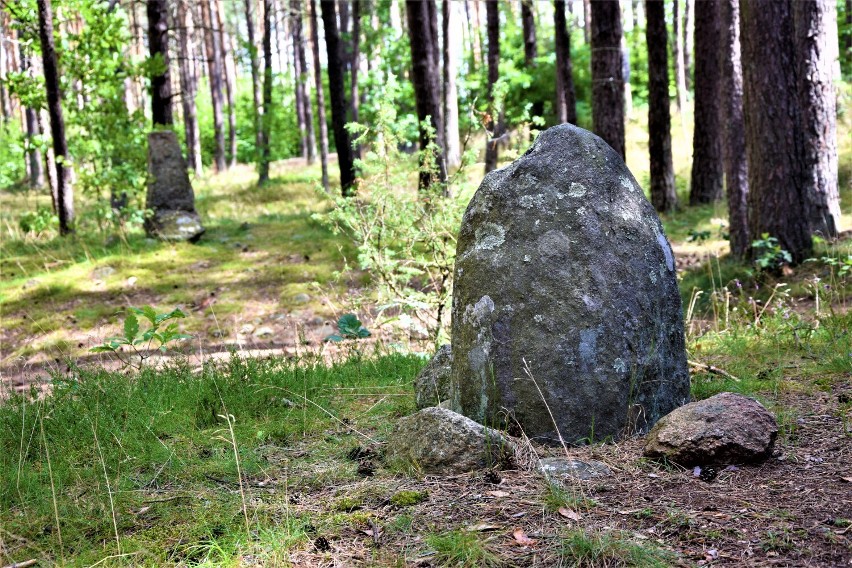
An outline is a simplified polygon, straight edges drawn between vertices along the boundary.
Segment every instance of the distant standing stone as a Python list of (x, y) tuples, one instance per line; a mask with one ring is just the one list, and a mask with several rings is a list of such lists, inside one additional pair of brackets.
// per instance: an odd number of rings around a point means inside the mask
[(148, 167), (149, 179), (146, 203), (147, 208), (153, 210), (153, 216), (145, 222), (146, 233), (150, 236), (169, 241), (197, 241), (205, 231), (194, 205), (194, 194), (187, 171), (186, 165), (175, 133), (171, 131), (157, 131), (148, 134)]
[[(620, 156), (596, 135), (566, 123), (543, 132), (525, 155), (506, 168), (488, 173), (466, 210), (458, 239), (454, 287), (452, 338), (453, 362), (451, 382), (454, 406), (479, 423), (510, 425), (516, 421), (531, 439), (552, 443), (559, 441), (551, 413), (566, 443), (613, 438), (650, 428), (658, 419), (688, 400), (689, 390), (681, 301), (676, 279), (674, 257), (658, 217)], [(542, 392), (525, 373), (524, 359)]]
[(440, 347), (432, 358), (415, 378), (415, 401), (418, 409), (436, 406), (450, 398), (450, 379), (452, 368), (452, 351), (449, 343)]
[(646, 457), (662, 458), (687, 467), (698, 465), (719, 465), (758, 462), (770, 456), (778, 430), (777, 423), (774, 416), (756, 400), (734, 393), (724, 392), (704, 400), (688, 404), (663, 417), (649, 433), (644, 452)]

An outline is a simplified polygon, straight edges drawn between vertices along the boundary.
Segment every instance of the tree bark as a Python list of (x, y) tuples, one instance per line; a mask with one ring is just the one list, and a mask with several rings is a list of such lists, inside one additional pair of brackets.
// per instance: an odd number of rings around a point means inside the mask
[(555, 30), (554, 34), (556, 58), (556, 106), (557, 122), (577, 124), (576, 107), (576, 98), (573, 80), (573, 74), (570, 49), (570, 35), (567, 29), (564, 0), (554, 0), (554, 22)]
[(497, 0), (486, 0), (486, 9), (488, 44), (488, 73), (487, 98), (489, 105), (488, 118), (486, 126), (487, 134), (491, 138), (486, 142), (485, 157), (485, 174), (497, 168), (498, 159), (498, 142), (502, 132), (501, 118), (498, 114), (502, 115), (502, 102), (499, 110), (496, 105), (494, 89), (499, 77), (500, 44), (499, 13), (499, 4)]
[(452, 37), (458, 28), (458, 16), (455, 10), (455, 4), (449, 0), (443, 0), (442, 9), (443, 57), (443, 119), (446, 163), (448, 169), (458, 167), (461, 162), (461, 147), (459, 129), (458, 93), (456, 80), (458, 65), (456, 50), (451, 48)]
[(201, 153), (200, 130), (197, 115), (196, 100), (198, 85), (198, 76), (192, 34), (195, 28), (191, 8), (188, 4), (188, 0), (181, 0), (178, 5), (178, 35), (180, 63), (179, 68), (182, 106), (187, 152), (187, 160), (189, 167), (193, 169), (197, 175), (202, 173), (203, 166)]
[(808, 217), (812, 232), (827, 237), (837, 236), (840, 219), (840, 208), (838, 188), (838, 161), (836, 115), (836, 96), (833, 79), (834, 52), (833, 45), (837, 44), (835, 2), (827, 0), (797, 0), (793, 5), (798, 69), (799, 101), (802, 112), (802, 125), (806, 167), (805, 180), (809, 204)]
[(321, 0), (320, 5), (326, 40), (332, 122), (340, 172), (340, 177), (342, 196), (351, 196), (354, 192), (355, 175), (352, 151), (348, 133), (345, 128), (346, 116), (346, 109), (344, 71), (345, 62), (342, 55), (339, 35), (337, 25), (334, 0)]
[[(429, 189), (434, 182), (444, 183), (448, 177), (444, 155), (444, 126), (442, 121), (440, 75), (434, 53), (434, 48), (437, 38), (432, 33), (430, 8), (429, 3), (434, 4), (434, 0), (406, 0), (406, 7), (412, 63), (412, 79), (419, 124), (419, 141), (421, 153), (421, 163), (418, 187), (422, 190)], [(430, 123), (435, 135), (434, 142), (439, 149), (430, 157), (426, 154), (430, 140), (429, 132), (422, 124), (427, 121)]]
[(725, 181), (728, 205), (729, 233), (730, 249), (732, 256), (741, 259), (747, 255), (750, 244), (748, 225), (748, 172), (746, 156), (743, 109), (743, 85), (740, 34), (739, 0), (721, 0), (720, 9), (721, 33), (720, 56), (722, 120), (723, 128), (723, 150)]
[(680, 32), (681, 28), (681, 19), (679, 11), (679, 0), (673, 0), (673, 25), (672, 48), (676, 90), (677, 96), (676, 101), (678, 111), (682, 113), (686, 104), (687, 92), (685, 80), (684, 62), (683, 55), (682, 37)]
[(521, 8), (522, 30), (524, 46), (525, 66), (530, 69), (535, 67), (535, 61), (537, 57), (537, 46), (535, 20), (535, 15), (533, 11), (532, 0), (521, 0)]
[(258, 184), (262, 185), (269, 180), (270, 159), (270, 149), (269, 145), (271, 124), (271, 115), (273, 78), (272, 43), (273, 23), (272, 0), (263, 0), (263, 37), (262, 42), (263, 46), (264, 68), (263, 95), (263, 106), (259, 155), (259, 174)]
[(301, 158), (307, 161), (308, 155), (307, 125), (305, 113), (304, 89), (302, 87), (303, 70), (301, 66), (301, 61), (299, 58), (297, 45), (301, 40), (301, 31), (300, 22), (296, 18), (296, 13), (298, 10), (298, 0), (291, 0), (288, 15), (289, 28), (291, 33), (293, 48), (293, 66), (294, 94), (296, 110), (297, 126), (299, 131), (300, 149)]
[[(361, 18), (361, 0), (352, 0), (352, 30), (349, 45), (351, 49), (351, 58), (349, 63), (350, 71), (350, 95), (349, 100), (350, 122), (359, 122), (359, 86), (358, 81), (361, 56), (360, 52)], [(354, 157), (360, 159), (361, 155), (360, 145), (355, 144), (353, 148)]]
[(227, 103), (228, 125), (228, 167), (234, 167), (237, 163), (236, 118), (236, 72), (231, 45), (231, 39), (226, 27), (225, 11), (221, 0), (214, 0), (215, 18), (214, 22), (221, 47), (221, 55), (222, 65), (225, 73), (224, 78), (225, 94)]
[(590, 44), (592, 35), (592, 0), (582, 0), (583, 4), (584, 28), (584, 40), (586, 44)]
[[(24, 117), (27, 146), (27, 168), (29, 184), (31, 188), (38, 188), (43, 187), (45, 182), (41, 151), (34, 144), (34, 138), (40, 134), (39, 122), (37, 114), (37, 110), (31, 107), (24, 107)], [(20, 42), (19, 48), (21, 67), (21, 71), (32, 78), (32, 67), (29, 55), (28, 55), (23, 42)]]
[(252, 11), (253, 0), (244, 0), (245, 15), (247, 32), (252, 82), (254, 109), (255, 147), (255, 160), (259, 165), (259, 153), (262, 142), (261, 114), (262, 104), (262, 89), (260, 75), (260, 67), (258, 57), (258, 49), (255, 36), (255, 23)]
[(663, 0), (646, 0), (645, 5), (646, 27), (645, 31), (648, 53), (649, 127), (650, 185), (651, 201), (657, 211), (663, 212), (675, 210), (677, 201), (672, 155), (668, 65), (665, 8)]
[(47, 109), (49, 114), (55, 159), (56, 177), (56, 193), (54, 206), (59, 218), (60, 235), (66, 235), (73, 232), (74, 213), (73, 194), (69, 181), (69, 169), (65, 162), (69, 158), (68, 154), (59, 83), (59, 75), (53, 33), (53, 18), (50, 0), (37, 0), (39, 31), (47, 99)]
[(723, 177), (721, 141), (722, 135), (720, 108), (720, 82), (719, 63), (720, 39), (719, 0), (703, 0), (695, 5), (695, 92), (693, 146), (693, 159), (691, 175), (690, 205), (709, 203), (720, 200), (723, 195)]
[(691, 21), (694, 19), (695, 0), (684, 0), (683, 38), (684, 81), (687, 91), (693, 88), (691, 68), (691, 56), (693, 45), (693, 34)]
[(0, 13), (0, 122), (4, 123), (9, 120), (12, 114), (11, 107), (11, 99), (10, 94), (6, 87), (7, 73), (7, 56), (6, 47), (4, 14)]
[(226, 157), (223, 112), (224, 102), (222, 88), (222, 54), (219, 34), (215, 32), (212, 14), (212, 3), (217, 0), (200, 0), (204, 31), (208, 69), (208, 80), (210, 85), (214, 125), (215, 146), (214, 155), (214, 166), (217, 173), (226, 170)]
[(160, 56), (164, 65), (164, 72), (151, 76), (152, 106), (152, 120), (154, 125), (173, 125), (173, 117), (171, 94), (170, 63), (168, 44), (168, 8), (165, 0), (147, 0), (148, 34), (149, 51), (152, 59)]
[(619, 3), (606, 0), (596, 0), (591, 3), (591, 28), (592, 109), (594, 132), (606, 141), (624, 160), (625, 156), (625, 92), (623, 78), (623, 66), (621, 42), (622, 36), (621, 16)]
[(322, 79), (322, 73), (319, 48), (318, 30), (315, 0), (309, 0), (310, 4), (311, 43), (314, 71), (314, 78), (316, 90), (317, 108), (320, 138), (320, 152), (322, 176), (322, 183), (325, 191), (329, 192), (328, 165), (328, 155), (329, 151), (327, 123), (325, 101)]
[(298, 61), (298, 68), (300, 72), (297, 86), (300, 92), (306, 129), (305, 133), (306, 159), (308, 164), (313, 164), (316, 159), (316, 141), (313, 111), (310, 95), (310, 76), (305, 51), (305, 40), (303, 28), (302, 10), (303, 6), (301, 0), (291, 0), (291, 10), (293, 14), (294, 46), (295, 57)]
[(746, 0), (741, 3), (741, 30), (746, 151), (748, 163), (748, 201), (749, 233), (754, 240), (765, 234), (778, 239), (780, 246), (790, 252), (795, 263), (804, 261), (812, 253), (812, 243), (807, 216), (808, 202), (804, 181), (806, 167), (800, 113), (797, 94), (796, 58), (791, 0)]

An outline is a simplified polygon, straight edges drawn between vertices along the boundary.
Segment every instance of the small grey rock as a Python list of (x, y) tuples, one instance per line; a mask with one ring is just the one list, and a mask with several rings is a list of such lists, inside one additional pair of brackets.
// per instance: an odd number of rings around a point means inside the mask
[(306, 303), (310, 301), (311, 299), (310, 295), (309, 295), (305, 293), (300, 293), (296, 295), (295, 295), (293, 299), (295, 303)]
[(415, 397), (417, 408), (421, 409), (438, 405), (440, 401), (445, 401), (450, 398), (450, 378), (452, 370), (452, 349), (448, 343), (440, 347), (432, 358), (416, 377), (414, 382), (415, 390)]
[(758, 402), (750, 398), (734, 393), (724, 392), (704, 400), (688, 404), (675, 410), (661, 419), (648, 435), (644, 451), (646, 457), (668, 460), (687, 467), (698, 465), (744, 463), (759, 462), (771, 456), (778, 429), (775, 417)]
[(584, 461), (572, 459), (565, 457), (551, 457), (539, 459), (538, 470), (548, 479), (554, 481), (560, 481), (566, 478), (571, 478), (577, 480), (586, 480), (610, 476), (612, 473), (608, 466), (601, 462), (592, 460), (588, 461)]
[(469, 472), (504, 464), (514, 455), (514, 444), (499, 432), (481, 425), (451, 410), (433, 407), (424, 409), (412, 415), (400, 419), (388, 439), (385, 454), (387, 462), (405, 464), (427, 474), (453, 474)]
[(274, 334), (274, 330), (270, 327), (266, 326), (262, 326), (254, 331), (254, 336), (259, 338), (271, 336)]
[(205, 231), (198, 214), (194, 212), (167, 210), (159, 210), (147, 222), (146, 227), (150, 234), (155, 236), (161, 240), (172, 242), (185, 241), (194, 242), (198, 240)]
[(116, 272), (116, 269), (110, 266), (103, 266), (94, 269), (91, 275), (93, 279), (98, 280), (103, 280), (112, 275)]

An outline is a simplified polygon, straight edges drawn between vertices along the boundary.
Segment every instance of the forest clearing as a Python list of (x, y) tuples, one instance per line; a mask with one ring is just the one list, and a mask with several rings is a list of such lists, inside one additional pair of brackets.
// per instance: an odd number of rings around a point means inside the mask
[(529, 567), (852, 566), (852, 2), (848, 0), (143, 0), (0, 0), (0, 567), (65, 566)]

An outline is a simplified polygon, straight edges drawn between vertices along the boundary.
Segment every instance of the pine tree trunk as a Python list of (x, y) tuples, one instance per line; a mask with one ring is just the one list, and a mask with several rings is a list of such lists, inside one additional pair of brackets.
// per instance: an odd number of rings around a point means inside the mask
[(313, 111), (310, 95), (310, 76), (305, 53), (305, 39), (303, 27), (302, 10), (303, 6), (301, 0), (291, 0), (291, 10), (293, 14), (294, 40), (294, 46), (295, 56), (298, 61), (298, 67), (300, 74), (297, 86), (300, 92), (306, 129), (305, 133), (306, 159), (308, 164), (313, 164), (316, 159), (316, 141)]
[(502, 134), (501, 116), (497, 116), (498, 111), (495, 105), (494, 90), (496, 84), (499, 79), (500, 42), (499, 15), (499, 4), (497, 0), (486, 0), (486, 9), (488, 44), (488, 70), (487, 99), (489, 103), (489, 119), (486, 128), (490, 133), (490, 140), (486, 141), (485, 158), (485, 174), (497, 168), (498, 160), (498, 142)]
[[(43, 187), (45, 182), (41, 151), (34, 144), (34, 138), (40, 135), (40, 131), (37, 110), (31, 107), (24, 107), (24, 117), (27, 147), (27, 168), (29, 184), (31, 188), (38, 188)], [(27, 53), (23, 42), (19, 42), (19, 47), (21, 66), (21, 71), (32, 78), (32, 67), (29, 55)]]
[(676, 100), (678, 112), (683, 113), (686, 104), (687, 92), (685, 81), (685, 76), (683, 55), (682, 36), (680, 32), (681, 28), (681, 17), (679, 11), (679, 0), (673, 0), (673, 27), (672, 42), (673, 64), (675, 76), (675, 83), (677, 96)]
[(188, 165), (195, 171), (196, 175), (201, 174), (203, 169), (201, 153), (200, 132), (197, 114), (196, 99), (198, 87), (198, 78), (194, 46), (192, 39), (192, 32), (196, 27), (192, 17), (191, 7), (187, 5), (190, 0), (181, 0), (178, 5), (178, 35), (180, 63), (179, 67), (181, 94)]
[(296, 16), (298, 0), (295, 1), (291, 0), (288, 14), (289, 27), (293, 45), (293, 64), (294, 94), (296, 110), (297, 126), (299, 130), (300, 138), (300, 155), (302, 159), (307, 160), (308, 156), (307, 124), (305, 114), (305, 110), (304, 91), (301, 87), (303, 72), (298, 54), (297, 44), (301, 41), (301, 32), (300, 21), (297, 21)]
[(780, 246), (791, 254), (794, 262), (801, 262), (811, 255), (812, 243), (807, 216), (808, 202), (804, 181), (806, 170), (796, 74), (796, 58), (791, 0), (746, 0), (741, 2), (741, 29), (746, 151), (748, 164), (748, 202), (749, 232), (752, 239), (760, 239), (765, 234), (778, 239)]
[(683, 41), (684, 80), (687, 91), (691, 90), (693, 86), (691, 68), (691, 56), (693, 45), (693, 33), (691, 21), (694, 19), (695, 0), (684, 0), (683, 31), (682, 29)]
[(215, 0), (213, 6), (215, 14), (214, 25), (218, 33), (219, 43), (221, 47), (221, 53), (222, 67), (225, 73), (224, 78), (225, 94), (227, 103), (228, 127), (228, 167), (234, 167), (237, 163), (236, 118), (236, 72), (231, 45), (231, 39), (226, 27), (225, 11), (221, 0)]
[(554, 24), (555, 30), (554, 34), (556, 58), (556, 106), (557, 122), (577, 124), (576, 107), (576, 98), (573, 80), (573, 74), (570, 50), (570, 36), (567, 29), (565, 14), (564, 0), (554, 0)]
[(594, 132), (606, 141), (624, 160), (625, 156), (625, 102), (623, 74), (622, 48), (621, 43), (622, 35), (621, 14), (618, 2), (603, 0), (591, 2), (591, 31), (592, 101), (592, 109)]
[(6, 87), (7, 75), (7, 63), (5, 21), (5, 14), (0, 12), (0, 122), (4, 123), (8, 121), (12, 115), (11, 106), (10, 95)]
[[(419, 124), (429, 120), (435, 134), (435, 143), (439, 150), (427, 160), (426, 153), (430, 138), (427, 130), (420, 126), (419, 131), (419, 139), (421, 154), (421, 164), (419, 180), (419, 189), (426, 190), (436, 181), (442, 183), (447, 180), (447, 173), (443, 150), (445, 146), (443, 138), (444, 127), (441, 118), (441, 96), (440, 73), (436, 63), (434, 48), (438, 38), (432, 35), (430, 7), (430, 3), (434, 4), (434, 0), (406, 0), (406, 6), (412, 63), (412, 77)], [(433, 169), (427, 169), (423, 162), (427, 162), (433, 164)]]
[(352, 151), (348, 134), (345, 128), (346, 118), (346, 109), (344, 71), (345, 62), (342, 55), (339, 35), (336, 18), (334, 0), (321, 0), (320, 4), (326, 42), (332, 122), (340, 172), (341, 187), (343, 196), (351, 196), (354, 192), (355, 175)]
[(709, 203), (720, 200), (723, 195), (723, 177), (721, 144), (722, 132), (720, 118), (720, 77), (719, 54), (721, 46), (720, 41), (719, 0), (703, 0), (695, 5), (695, 93), (693, 147), (693, 157), (690, 192), (690, 205)]
[(533, 11), (532, 0), (521, 0), (522, 32), (523, 36), (524, 48), (525, 64), (527, 68), (534, 68), (537, 55), (537, 45), (535, 21), (535, 16)]
[(672, 155), (667, 42), (667, 33), (664, 0), (645, 0), (646, 28), (645, 32), (648, 51), (648, 65), (649, 115), (648, 122), (650, 169), (650, 187), (651, 201), (657, 211), (663, 212), (675, 210), (677, 202)]
[(442, 9), (443, 57), (443, 114), (444, 136), (446, 147), (446, 156), (447, 168), (457, 168), (461, 162), (461, 147), (459, 129), (458, 93), (456, 80), (458, 65), (456, 50), (451, 48), (452, 36), (458, 29), (458, 15), (455, 10), (455, 4), (449, 0), (443, 0)]
[[(349, 65), (350, 69), (350, 86), (349, 109), (351, 122), (359, 122), (359, 91), (358, 76), (360, 65), (361, 56), (360, 52), (361, 18), (361, 0), (352, 0), (352, 30), (349, 45), (351, 52), (351, 57)], [(360, 159), (361, 155), (360, 145), (355, 144), (353, 150), (354, 157)], [(432, 3), (434, 7), (434, 0)]]
[(730, 252), (735, 257), (741, 259), (747, 255), (750, 245), (748, 226), (748, 172), (746, 156), (743, 109), (743, 85), (740, 34), (739, 0), (720, 0), (721, 41), (720, 46), (721, 70), (721, 97), (723, 133), (723, 150), (725, 181), (728, 205)]
[(270, 159), (270, 148), (269, 144), (271, 124), (272, 91), (273, 83), (272, 38), (273, 28), (273, 9), (272, 0), (263, 0), (263, 36), (262, 43), (264, 63), (263, 104), (260, 144), (258, 155), (259, 159), (258, 184), (262, 185), (269, 180)]
[(320, 57), (316, 8), (316, 0), (309, 0), (310, 6), (311, 46), (312, 50), (316, 96), (320, 139), (320, 152), (322, 176), (322, 184), (327, 193), (329, 190), (328, 165), (328, 156), (329, 152), (328, 135), (325, 101), (322, 78), (322, 73)]
[(583, 4), (584, 26), (584, 40), (587, 45), (591, 43), (592, 33), (592, 0), (582, 0)]
[(151, 76), (152, 104), (152, 120), (154, 125), (173, 125), (173, 117), (171, 95), (170, 62), (168, 44), (168, 8), (165, 0), (147, 0), (148, 34), (149, 52), (152, 59), (159, 56), (164, 64), (164, 72)]
[(631, 9), (632, 29), (636, 31), (639, 27), (639, 12), (640, 2), (637, 0), (631, 0)]
[(260, 75), (260, 67), (258, 57), (258, 49), (255, 34), (255, 17), (252, 11), (252, 5), (255, 4), (254, 0), (244, 0), (245, 15), (252, 82), (254, 108), (255, 148), (255, 161), (259, 164), (259, 152), (262, 142), (261, 114), (262, 104), (262, 89)]
[[(52, 206), (55, 213), (59, 210), (58, 185), (56, 163), (54, 156), (54, 152), (52, 147), (47, 147), (44, 153), (45, 173), (51, 193)], [(38, 124), (40, 132), (47, 132), (51, 127), (49, 115), (47, 109), (41, 109), (38, 113)]]
[(226, 157), (223, 113), (224, 101), (222, 89), (222, 53), (219, 34), (214, 30), (211, 3), (217, 0), (200, 0), (204, 31), (208, 69), (208, 77), (211, 93), (214, 127), (215, 144), (214, 157), (215, 172), (223, 172), (226, 168)]
[(472, 39), (472, 51), (473, 59), (472, 70), (476, 70), (481, 68), (483, 59), (482, 53), (483, 49), (482, 44), (482, 36), (480, 32), (481, 28), (480, 4), (480, 0), (471, 0), (472, 8), (472, 18), (468, 17), (469, 28)]
[(799, 100), (802, 112), (802, 125), (806, 166), (805, 183), (809, 203), (808, 216), (812, 233), (820, 233), (824, 238), (837, 236), (840, 219), (840, 208), (838, 188), (838, 161), (836, 115), (836, 96), (833, 79), (834, 47), (838, 41), (836, 33), (836, 10), (834, 0), (798, 0), (793, 2), (799, 85)]
[(37, 0), (39, 32), (47, 97), (47, 109), (49, 114), (55, 159), (56, 185), (55, 209), (59, 218), (60, 235), (66, 235), (73, 232), (74, 213), (73, 194), (70, 184), (69, 168), (65, 164), (68, 154), (61, 100), (59, 77), (53, 32), (53, 18), (50, 0)]

